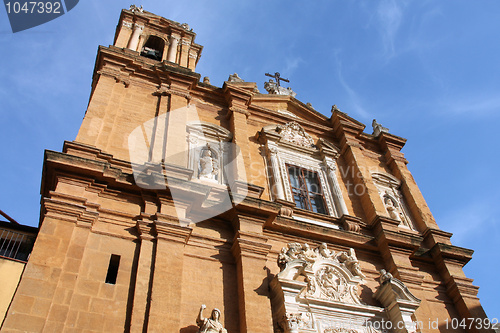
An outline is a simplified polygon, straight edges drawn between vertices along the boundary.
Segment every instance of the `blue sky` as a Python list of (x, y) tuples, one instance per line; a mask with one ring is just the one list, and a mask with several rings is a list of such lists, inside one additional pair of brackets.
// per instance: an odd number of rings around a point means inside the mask
[[(311, 103), (319, 112), (329, 115), (332, 104), (367, 125), (366, 131), (371, 133), (371, 122), (374, 117), (392, 133), (409, 139), (404, 150), (409, 166), (441, 229), (454, 233), (452, 244), (476, 250), (472, 260), (465, 268), (466, 275), (481, 287), (479, 295), (488, 316), (498, 318), (500, 291), (496, 282), (499, 271), (500, 207), (498, 168), (500, 161), (497, 131), (500, 118), (500, 2), (496, 0), (470, 1), (457, 0), (429, 1), (420, 0), (410, 1), (373, 0), (357, 1), (200, 1), (144, 1), (135, 3), (152, 12), (181, 23), (187, 22), (197, 34), (196, 42), (205, 46), (197, 70), (202, 76), (209, 76), (212, 84), (219, 86), (235, 71), (246, 81), (257, 82), (262, 92), (265, 72), (279, 72), (288, 79), (299, 100)], [(15, 34), (11, 32), (5, 9), (0, 9), (0, 125), (0, 141), (2, 186), (0, 208), (23, 224), (37, 225), (39, 217), (40, 183), (44, 149), (60, 151), (64, 140), (74, 140), (88, 103), (92, 73), (98, 45), (111, 45), (121, 8), (129, 8), (130, 2), (82, 0), (75, 8), (61, 17), (43, 25)]]

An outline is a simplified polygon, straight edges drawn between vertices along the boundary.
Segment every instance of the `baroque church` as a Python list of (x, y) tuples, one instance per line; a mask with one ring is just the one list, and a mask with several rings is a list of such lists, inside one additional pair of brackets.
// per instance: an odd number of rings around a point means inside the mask
[(451, 244), (451, 233), (440, 230), (408, 168), (402, 150), (406, 140), (395, 135), (374, 120), (372, 133), (365, 132), (365, 126), (334, 106), (327, 116), (299, 100), (277, 72), (265, 84), (266, 92), (260, 92), (255, 82), (246, 82), (235, 73), (219, 88), (195, 72), (203, 47), (195, 42), (195, 32), (186, 24), (180, 24), (133, 6), (121, 12), (113, 45), (98, 48), (89, 105), (75, 141), (65, 141), (62, 152), (46, 151), (44, 158), (40, 230), (31, 255), (2, 325), (2, 332), (100, 332), (261, 333), (492, 332), (472, 282), (462, 270), (474, 252)]

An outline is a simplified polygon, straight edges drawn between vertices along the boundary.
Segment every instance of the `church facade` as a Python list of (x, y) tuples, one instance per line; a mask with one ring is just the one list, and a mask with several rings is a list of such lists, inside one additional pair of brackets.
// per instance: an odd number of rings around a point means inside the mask
[(189, 26), (168, 20), (134, 6), (121, 12), (113, 45), (98, 50), (89, 105), (76, 140), (64, 143), (63, 152), (46, 151), (42, 179), (42, 214), (39, 234), (24, 273), (1, 328), (6, 332), (224, 332), (237, 333), (307, 332), (328, 333), (413, 332), (493, 332), (477, 296), (478, 288), (464, 274), (462, 268), (471, 258), (473, 251), (452, 245), (450, 233), (440, 230), (409, 170), (402, 149), (406, 141), (374, 121), (372, 134), (364, 132), (366, 126), (333, 106), (329, 117), (298, 100), (291, 88), (284, 88), (278, 72), (265, 85), (266, 93), (259, 92), (256, 83), (246, 82), (235, 73), (219, 88), (195, 72), (202, 50)]

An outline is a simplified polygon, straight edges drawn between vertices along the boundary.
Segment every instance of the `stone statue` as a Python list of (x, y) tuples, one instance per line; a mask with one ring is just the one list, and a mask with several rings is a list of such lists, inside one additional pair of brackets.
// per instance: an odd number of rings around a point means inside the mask
[(244, 80), (239, 77), (237, 73), (233, 73), (235, 74), (230, 75), (228, 79), (229, 82), (245, 82)]
[(205, 76), (203, 79), (203, 83), (208, 84), (210, 84), (210, 80), (208, 76)]
[(199, 179), (217, 180), (215, 179), (219, 171), (219, 167), (217, 162), (212, 156), (212, 151), (209, 149), (205, 149), (202, 151), (202, 155), (199, 161)]
[(380, 273), (379, 281), (381, 285), (385, 283), (386, 281), (390, 281), (393, 277), (393, 275), (385, 270), (386, 269), (382, 269), (381, 268)]
[(143, 13), (144, 9), (143, 11), (143, 7), (142, 5), (139, 7), (138, 7), (135, 5), (131, 5), (129, 9), (130, 11), (134, 12), (138, 12)]
[(340, 262), (344, 263), (346, 267), (353, 275), (358, 276), (364, 279), (366, 276), (362, 273), (360, 268), (359, 261), (358, 261), (353, 248), (349, 248), (349, 253), (345, 252), (341, 253), (338, 258)]
[(286, 88), (279, 86), (273, 79), (269, 79), (269, 81), (264, 83), (264, 87), (269, 94), (288, 95), (289, 95), (295, 98), (296, 94), (290, 87)]
[(327, 244), (322, 242), (317, 250), (319, 255), (324, 258), (326, 259), (331, 258), (335, 255), (335, 251), (331, 251), (327, 248)]
[(381, 133), (388, 133), (389, 131), (389, 129), (384, 127), (375, 120), (377, 119), (373, 119), (372, 124), (373, 130), (373, 134), (371, 135), (377, 136)]
[(396, 206), (392, 198), (391, 198), (387, 196), (385, 198), (385, 205), (390, 217), (391, 218), (396, 220), (401, 221), (400, 215)]
[(200, 308), (199, 314), (197, 320), (197, 324), (200, 328), (199, 327), (198, 333), (227, 333), (227, 331), (219, 321), (221, 313), (217, 308), (212, 309), (211, 318), (203, 318), (202, 312), (207, 307), (203, 303)]

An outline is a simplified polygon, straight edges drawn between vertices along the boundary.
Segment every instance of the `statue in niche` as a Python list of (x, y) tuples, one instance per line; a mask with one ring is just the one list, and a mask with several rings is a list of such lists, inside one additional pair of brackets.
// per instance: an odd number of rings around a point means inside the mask
[(395, 220), (402, 222), (406, 225), (408, 225), (407, 219), (401, 210), (399, 205), (395, 202), (396, 201), (387, 195), (384, 196), (384, 201), (389, 217)]
[(353, 275), (358, 276), (364, 279), (366, 277), (361, 271), (360, 267), (359, 262), (356, 256), (353, 248), (349, 248), (349, 253), (345, 252), (342, 252), (338, 257), (339, 261), (345, 265), (346, 267)]
[(203, 303), (200, 308), (199, 314), (197, 320), (197, 324), (199, 327), (198, 333), (227, 333), (227, 331), (220, 322), (220, 317), (221, 313), (219, 309), (215, 308), (212, 311), (210, 318), (203, 318), (203, 310), (207, 307)]
[(198, 178), (201, 179), (213, 180), (217, 180), (217, 176), (219, 172), (219, 167), (217, 162), (212, 155), (212, 151), (208, 148), (202, 149), (201, 156), (199, 162), (199, 174)]
[(400, 215), (396, 206), (393, 199), (388, 196), (385, 196), (384, 200), (385, 202), (386, 209), (389, 214), (390, 218), (400, 221)]

